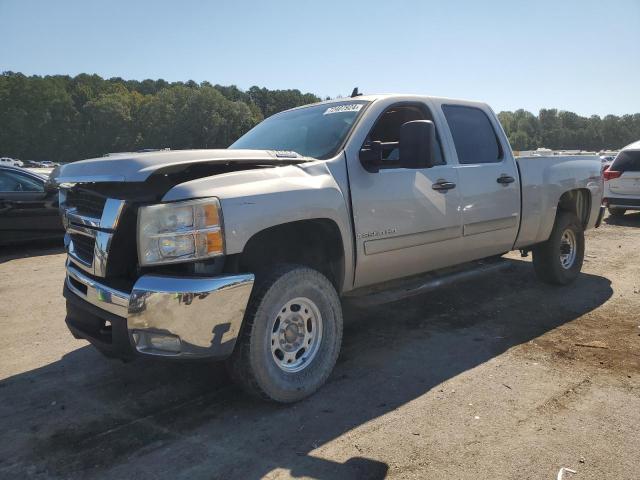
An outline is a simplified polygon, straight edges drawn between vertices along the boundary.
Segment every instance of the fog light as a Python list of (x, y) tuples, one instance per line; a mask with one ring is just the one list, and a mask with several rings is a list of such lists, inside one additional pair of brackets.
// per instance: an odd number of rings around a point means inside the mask
[(144, 352), (149, 351), (155, 351), (171, 353), (180, 353), (180, 338), (176, 336), (172, 335), (156, 333), (152, 332), (134, 331), (132, 335), (138, 351)]

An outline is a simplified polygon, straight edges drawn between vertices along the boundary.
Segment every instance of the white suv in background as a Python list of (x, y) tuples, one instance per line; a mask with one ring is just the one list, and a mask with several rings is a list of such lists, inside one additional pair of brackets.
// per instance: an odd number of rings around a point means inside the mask
[(22, 161), (8, 157), (0, 157), (0, 166), (6, 166), (21, 167), (24, 165)]
[(623, 215), (628, 210), (640, 210), (640, 140), (623, 148), (617, 155), (612, 163), (603, 173), (605, 184), (604, 197), (603, 202), (608, 208), (610, 214), (614, 216)]

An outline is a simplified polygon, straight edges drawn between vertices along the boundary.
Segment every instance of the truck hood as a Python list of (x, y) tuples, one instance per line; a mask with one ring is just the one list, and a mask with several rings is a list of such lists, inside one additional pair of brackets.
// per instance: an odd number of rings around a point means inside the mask
[(154, 174), (175, 173), (184, 170), (190, 166), (196, 164), (278, 165), (296, 164), (315, 160), (295, 153), (269, 150), (202, 149), (204, 150), (168, 150), (139, 153), (120, 153), (66, 164), (52, 172), (50, 180), (53, 184), (96, 182), (143, 182)]

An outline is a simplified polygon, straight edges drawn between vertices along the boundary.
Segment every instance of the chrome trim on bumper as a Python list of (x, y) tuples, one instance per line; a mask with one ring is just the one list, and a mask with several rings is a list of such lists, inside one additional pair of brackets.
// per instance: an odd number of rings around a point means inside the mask
[[(180, 337), (180, 356), (223, 356), (231, 354), (240, 329), (255, 277), (250, 274), (219, 277), (201, 278), (169, 277), (150, 275), (143, 276), (137, 281), (131, 293), (127, 324), (130, 332), (148, 331)], [(169, 352), (155, 351), (146, 346), (138, 347), (139, 352), (160, 355), (176, 355)]]
[[(67, 261), (67, 275), (66, 282), (69, 289), (74, 293), (86, 301), (102, 309), (126, 319), (130, 297), (129, 293), (117, 290), (99, 283), (85, 275)], [(81, 285), (74, 284), (73, 280)], [(82, 290), (86, 288), (86, 292)]]
[[(231, 354), (240, 331), (244, 314), (254, 282), (254, 275), (247, 274), (200, 278), (173, 277), (150, 275), (141, 276), (135, 284), (131, 293), (124, 292), (105, 286), (85, 275), (67, 261), (67, 286), (76, 295), (97, 307), (126, 319), (131, 343), (142, 354), (176, 357), (213, 357), (222, 358)], [(152, 348), (144, 336), (179, 337), (179, 351), (168, 351)]]

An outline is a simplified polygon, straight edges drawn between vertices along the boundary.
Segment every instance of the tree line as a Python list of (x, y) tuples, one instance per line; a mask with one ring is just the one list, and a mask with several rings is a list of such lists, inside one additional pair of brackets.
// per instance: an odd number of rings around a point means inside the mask
[[(0, 156), (37, 160), (68, 161), (99, 156), (109, 152), (132, 151), (148, 148), (224, 148), (263, 119), (280, 111), (320, 100), (316, 95), (295, 90), (271, 90), (254, 86), (245, 91), (233, 86), (212, 85), (208, 82), (171, 82), (149, 79), (140, 81), (117, 78), (104, 79), (97, 75), (81, 74), (74, 77), (62, 75), (44, 76), (26, 76), (20, 73), (5, 72), (0, 75)], [(640, 138), (640, 114), (618, 116), (614, 115), (583, 117), (571, 112), (543, 108), (537, 116), (524, 110), (500, 113), (499, 118), (515, 151), (538, 148), (598, 150), (621, 147)]]
[(213, 85), (207, 82), (167, 82), (163, 80), (125, 80), (121, 78), (104, 79), (97, 75), (80, 74), (74, 77), (61, 75), (47, 76), (26, 76), (19, 73), (5, 72), (0, 75), (0, 156), (36, 160), (69, 161), (99, 156), (110, 152), (133, 151), (148, 148), (224, 148), (263, 119), (285, 109), (319, 101), (317, 96), (297, 90), (270, 90), (255, 86), (245, 91), (233, 86)]
[(530, 150), (542, 147), (558, 150), (581, 150), (596, 151), (621, 148), (626, 145), (640, 139), (640, 113), (619, 116), (613, 115), (584, 117), (568, 111), (560, 111), (556, 109), (541, 109), (537, 116), (527, 111), (521, 109), (514, 112), (506, 111), (497, 114), (514, 150)]

